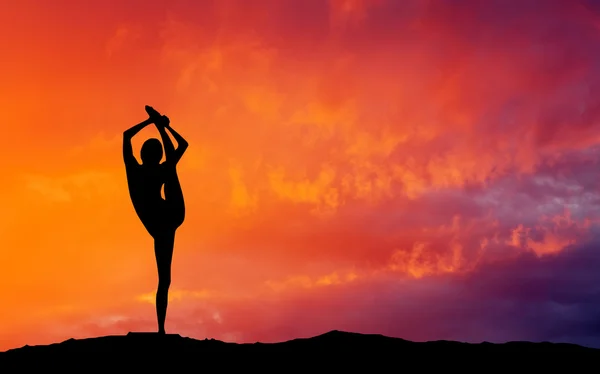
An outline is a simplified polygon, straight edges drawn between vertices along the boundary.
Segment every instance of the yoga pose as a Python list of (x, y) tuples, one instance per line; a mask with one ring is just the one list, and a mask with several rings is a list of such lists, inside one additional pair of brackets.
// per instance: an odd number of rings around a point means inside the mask
[[(155, 111), (152, 107), (146, 106), (149, 118), (125, 131), (123, 142), (123, 154), (126, 170), (129, 192), (135, 211), (146, 229), (154, 240), (154, 248), (158, 271), (158, 287), (156, 295), (156, 308), (159, 334), (165, 334), (165, 323), (168, 300), (168, 292), (171, 280), (171, 265), (174, 246), (175, 233), (178, 227), (183, 223), (185, 216), (185, 208), (183, 196), (176, 169), (177, 164), (188, 146), (187, 141), (171, 128), (169, 118)], [(142, 164), (139, 164), (134, 156), (131, 141), (132, 137), (145, 127), (153, 122), (156, 126), (162, 139), (162, 143), (156, 138), (147, 139), (141, 149), (141, 155)], [(165, 129), (170, 131), (177, 143), (176, 150)], [(166, 158), (165, 162), (160, 163), (163, 156), (163, 145)], [(161, 190), (164, 185), (164, 200), (161, 194)]]

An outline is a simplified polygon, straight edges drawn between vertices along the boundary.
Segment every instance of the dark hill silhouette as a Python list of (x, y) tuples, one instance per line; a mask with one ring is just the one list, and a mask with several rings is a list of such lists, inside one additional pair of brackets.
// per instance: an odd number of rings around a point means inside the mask
[(370, 372), (388, 370), (411, 372), (434, 368), (463, 371), (486, 372), (501, 366), (519, 370), (528, 367), (539, 369), (543, 367), (555, 368), (558, 363), (568, 364), (568, 372), (585, 371), (600, 361), (600, 349), (594, 349), (572, 344), (554, 343), (511, 342), (502, 344), (487, 343), (473, 344), (450, 341), (415, 342), (378, 335), (369, 335), (336, 331), (332, 331), (312, 338), (299, 339), (278, 343), (248, 343), (244, 344), (228, 343), (212, 339), (198, 340), (179, 336), (175, 334), (159, 335), (155, 333), (130, 333), (125, 336), (109, 336), (77, 340), (70, 339), (61, 343), (42, 346), (26, 346), (0, 353), (0, 372), (14, 372), (6, 369), (24, 372), (28, 369), (94, 371), (100, 369), (108, 369), (119, 372), (125, 369), (157, 368), (168, 364), (169, 372), (192, 371), (224, 371), (228, 369), (294, 371), (301, 369), (316, 372), (346, 368), (358, 370), (361, 364)]

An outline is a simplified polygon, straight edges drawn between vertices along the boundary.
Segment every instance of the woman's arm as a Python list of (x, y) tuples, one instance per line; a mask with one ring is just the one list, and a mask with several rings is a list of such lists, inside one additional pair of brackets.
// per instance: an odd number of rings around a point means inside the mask
[(135, 164), (139, 165), (133, 154), (133, 150), (131, 142), (132, 137), (134, 136), (146, 126), (152, 123), (150, 118), (124, 131), (123, 136), (123, 154), (124, 160), (126, 165)]
[(173, 159), (175, 155), (175, 149), (173, 144), (170, 138), (166, 132), (165, 129), (165, 125), (156, 122), (156, 126), (160, 134), (165, 151), (165, 157), (167, 161), (167, 162), (171, 162)]
[(177, 164), (187, 149), (189, 144), (186, 140), (171, 127), (168, 124), (166, 127), (171, 133), (177, 142), (178, 147), (177, 148), (174, 153), (173, 157), (173, 161), (176, 165)]
[[(166, 116), (162, 116), (163, 120), (160, 124), (156, 124), (161, 135), (165, 149), (166, 156), (167, 162), (174, 164), (174, 165), (178, 163), (181, 158), (188, 147), (188, 142), (178, 133), (170, 126), (170, 119)], [(173, 144), (171, 140), (166, 131), (167, 128), (177, 142), (177, 149), (175, 149)]]
[(177, 151), (182, 153), (183, 154), (189, 145), (187, 141), (169, 125), (165, 126), (171, 133), (177, 142), (178, 147)]

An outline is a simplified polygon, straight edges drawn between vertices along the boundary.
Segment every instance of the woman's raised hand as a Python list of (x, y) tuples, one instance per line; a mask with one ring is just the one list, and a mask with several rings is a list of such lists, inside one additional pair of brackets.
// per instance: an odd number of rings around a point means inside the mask
[(165, 126), (163, 127), (168, 127), (170, 123), (170, 120), (166, 115), (162, 115), (160, 118), (160, 125)]

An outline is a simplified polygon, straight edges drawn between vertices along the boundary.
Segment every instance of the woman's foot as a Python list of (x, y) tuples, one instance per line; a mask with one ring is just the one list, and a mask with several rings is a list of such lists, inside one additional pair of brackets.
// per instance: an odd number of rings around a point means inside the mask
[(154, 120), (159, 119), (160, 119), (162, 115), (152, 107), (146, 104), (145, 109), (150, 118)]

